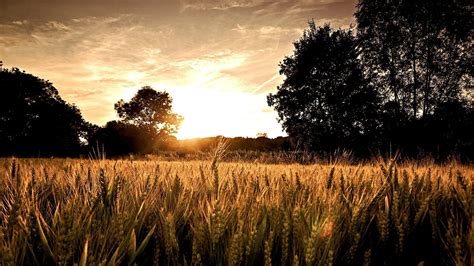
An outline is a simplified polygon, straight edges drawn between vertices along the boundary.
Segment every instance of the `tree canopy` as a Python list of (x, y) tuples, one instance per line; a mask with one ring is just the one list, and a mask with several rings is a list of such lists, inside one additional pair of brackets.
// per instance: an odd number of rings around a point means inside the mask
[(68, 155), (77, 154), (86, 140), (89, 124), (85, 122), (78, 108), (65, 102), (60, 96), (56, 88), (50, 82), (15, 69), (0, 71), (0, 90), (2, 95), (0, 99), (0, 143), (2, 155), (35, 156)]
[(446, 158), (451, 155), (461, 155), (466, 158), (472, 158), (474, 149), (473, 102), (466, 90), (472, 90), (473, 54), (472, 32), (473, 22), (470, 2), (463, 0), (431, 1), (415, 0), (411, 1), (395, 0), (360, 0), (357, 5), (355, 30), (336, 30), (327, 25), (318, 28), (312, 21), (300, 40), (296, 41), (293, 55), (284, 58), (280, 65), (280, 73), (286, 77), (275, 93), (268, 95), (268, 104), (276, 109), (279, 119), (289, 136), (304, 144), (309, 149), (319, 151), (333, 151), (339, 148), (348, 149), (360, 154), (371, 150), (376, 153), (397, 150), (408, 156), (431, 155), (437, 158)]
[(172, 98), (166, 91), (156, 91), (149, 86), (145, 86), (137, 92), (131, 100), (127, 102), (123, 100), (118, 101), (115, 105), (115, 109), (121, 121), (111, 121), (97, 131), (92, 138), (92, 143), (98, 143), (103, 145), (107, 153), (111, 155), (120, 155), (132, 153), (148, 153), (152, 152), (159, 147), (162, 142), (166, 142), (171, 138), (175, 138), (170, 134), (177, 133), (182, 117), (172, 112)]
[[(444, 156), (454, 153), (469, 156), (464, 149), (473, 143), (473, 137), (462, 137), (464, 132), (470, 132), (474, 137), (474, 130), (470, 121), (472, 113), (471, 99), (466, 97), (465, 89), (472, 85), (473, 59), (472, 45), (470, 33), (473, 27), (471, 1), (446, 0), (428, 1), (419, 0), (407, 1), (398, 0), (382, 1), (359, 0), (355, 15), (357, 22), (357, 36), (362, 65), (366, 74), (382, 95), (383, 112), (381, 142), (388, 143), (411, 154), (428, 153)], [(457, 121), (458, 125), (454, 126), (453, 121)]]
[(472, 72), (473, 53), (470, 33), (473, 27), (471, 1), (460, 0), (439, 0), (435, 1), (415, 0), (408, 1), (400, 0), (360, 0), (355, 15), (357, 22), (357, 36), (364, 68), (376, 86), (384, 95), (385, 102), (393, 101), (401, 112), (413, 119), (427, 115), (433, 114), (438, 106), (451, 101), (458, 101), (462, 96), (462, 90), (467, 84), (467, 78)]
[(309, 27), (304, 33), (301, 39), (294, 43), (295, 49), (294, 54), (285, 58), (280, 65), (280, 74), (286, 75), (282, 85), (278, 87), (277, 92), (268, 96), (268, 104), (275, 107), (284, 128), (289, 135), (295, 137), (309, 149), (326, 150), (333, 150), (339, 148), (353, 148), (360, 145), (368, 145), (368, 137), (375, 133), (377, 126), (378, 97), (377, 92), (365, 79), (357, 55), (355, 39), (351, 30), (332, 30), (329, 25), (317, 27), (314, 22), (310, 22)]
[(135, 96), (128, 102), (121, 100), (115, 104), (115, 109), (122, 121), (122, 122), (134, 125), (160, 135), (168, 135), (176, 132), (182, 119), (180, 116), (172, 112), (172, 97), (165, 91), (156, 91), (149, 86), (145, 86), (137, 92)]

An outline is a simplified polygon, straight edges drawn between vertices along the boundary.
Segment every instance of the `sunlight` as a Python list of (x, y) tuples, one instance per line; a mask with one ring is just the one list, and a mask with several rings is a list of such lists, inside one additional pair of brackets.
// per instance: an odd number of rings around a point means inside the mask
[(222, 134), (229, 134), (232, 127), (232, 125), (229, 121), (233, 120), (238, 113), (234, 108), (225, 105), (227, 98), (223, 93), (206, 91), (199, 89), (191, 92), (174, 94), (174, 102), (176, 112), (184, 117), (184, 119), (179, 131), (176, 135), (178, 139), (183, 139), (199, 137), (203, 137)]
[(121, 99), (128, 101), (128, 100), (132, 99), (135, 94), (137, 93), (138, 89), (135, 87), (128, 87), (130, 88), (125, 88), (123, 92), (120, 94), (122, 95)]
[(128, 72), (127, 76), (127, 80), (132, 82), (135, 81), (142, 79), (145, 75), (144, 73), (136, 71), (130, 71), (132, 72)]
[[(225, 92), (197, 89), (192, 91), (186, 90), (177, 90), (173, 93), (175, 112), (183, 116), (184, 119), (179, 131), (175, 136), (179, 139), (184, 139), (222, 135), (230, 137), (235, 136), (254, 136), (256, 128), (264, 128), (259, 118), (259, 103), (261, 99), (249, 94), (230, 92)], [(239, 127), (244, 123), (248, 124), (245, 128)]]

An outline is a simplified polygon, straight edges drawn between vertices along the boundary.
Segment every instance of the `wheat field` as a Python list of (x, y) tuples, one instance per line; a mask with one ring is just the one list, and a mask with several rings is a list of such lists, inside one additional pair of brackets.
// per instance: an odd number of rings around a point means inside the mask
[(455, 164), (435, 165), (396, 164), (392, 161), (360, 165), (332, 164), (268, 164), (233, 162), (220, 162), (218, 153), (213, 159), (206, 161), (163, 161), (40, 159), (0, 159), (0, 265), (384, 265), (472, 265), (474, 243), (473, 222), (473, 167)]

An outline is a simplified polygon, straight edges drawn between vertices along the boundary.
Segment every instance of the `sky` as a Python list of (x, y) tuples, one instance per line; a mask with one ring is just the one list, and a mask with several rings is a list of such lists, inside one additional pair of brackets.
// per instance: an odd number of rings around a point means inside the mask
[(53, 83), (63, 99), (78, 106), (87, 121), (100, 125), (117, 118), (113, 105), (121, 99), (128, 100), (142, 87), (148, 85), (159, 91), (167, 90), (173, 98), (173, 110), (185, 118), (177, 135), (180, 139), (221, 135), (229, 137), (243, 136), (254, 137), (259, 133), (267, 133), (270, 138), (285, 135), (278, 121), (276, 112), (266, 104), (266, 95), (275, 92), (285, 77), (279, 75), (279, 63), (293, 52), (293, 42), (300, 38), (309, 20), (314, 20), (318, 26), (328, 22), (334, 27), (348, 28), (354, 21), (355, 0), (163, 0), (0, 0), (0, 58), (4, 63), (4, 67), (17, 67)]

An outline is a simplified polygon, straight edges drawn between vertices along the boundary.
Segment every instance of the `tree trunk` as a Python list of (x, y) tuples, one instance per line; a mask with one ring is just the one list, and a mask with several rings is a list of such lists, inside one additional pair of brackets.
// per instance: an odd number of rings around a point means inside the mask
[(415, 121), (417, 118), (417, 111), (418, 107), (417, 96), (417, 89), (418, 83), (416, 67), (416, 47), (415, 34), (412, 33), (412, 45), (411, 49), (412, 57), (412, 61), (413, 81), (413, 88), (412, 92), (413, 96), (413, 117)]
[(425, 69), (426, 75), (425, 80), (423, 106), (423, 114), (421, 115), (425, 116), (430, 110), (429, 98), (431, 91), (430, 92), (431, 72), (431, 64), (432, 66), (431, 57), (431, 51), (430, 46), (431, 42), (430, 21), (429, 17), (428, 19), (427, 17), (426, 27), (425, 25), (426, 39), (426, 58), (425, 65), (426, 71)]

